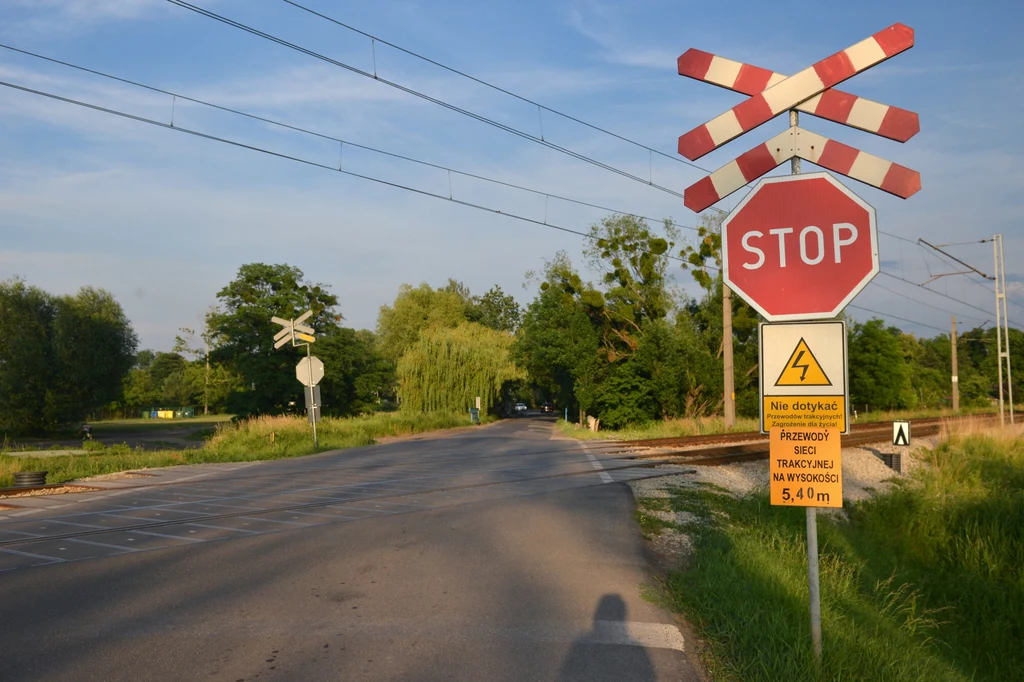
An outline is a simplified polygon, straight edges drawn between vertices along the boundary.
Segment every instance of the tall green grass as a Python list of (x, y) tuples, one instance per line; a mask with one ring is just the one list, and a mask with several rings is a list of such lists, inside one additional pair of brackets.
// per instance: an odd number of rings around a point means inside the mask
[(322, 451), (370, 445), (380, 438), (407, 435), (467, 425), (469, 415), (460, 413), (407, 413), (397, 412), (376, 414), (351, 418), (325, 418), (317, 424), (319, 447), (313, 446), (311, 425), (303, 418), (287, 416), (259, 417), (234, 423), (222, 423), (201, 447), (177, 451), (147, 451), (122, 445), (101, 446), (96, 441), (90, 442), (88, 454), (45, 458), (17, 457), (0, 454), (0, 487), (12, 486), (15, 471), (48, 470), (47, 482), (51, 484), (92, 476), (136, 469), (202, 463), (269, 460), (307, 455)]
[(805, 514), (802, 508), (772, 507), (764, 490), (739, 499), (711, 490), (677, 489), (669, 500), (672, 509), (694, 511), (703, 521), (687, 528), (695, 540), (695, 555), (688, 566), (668, 575), (665, 592), (670, 605), (688, 616), (708, 643), (707, 662), (716, 680), (769, 681), (893, 680), (897, 681), (1024, 680), (1024, 438), (1018, 433), (1005, 436), (954, 435), (928, 455), (930, 466), (887, 493), (848, 508), (850, 521), (835, 521), (819, 515), (819, 531), (823, 634), (823, 656), (819, 667), (812, 657), (809, 632)]

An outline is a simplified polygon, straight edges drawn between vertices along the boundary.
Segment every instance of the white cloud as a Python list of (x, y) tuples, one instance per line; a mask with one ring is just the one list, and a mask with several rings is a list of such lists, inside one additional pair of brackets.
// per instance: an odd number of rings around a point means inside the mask
[[(20, 33), (30, 31), (44, 34), (58, 32), (75, 32), (108, 22), (135, 20), (142, 18), (162, 16), (170, 12), (171, 6), (162, 0), (8, 0), (8, 8), (20, 10), (21, 16), (6, 27), (5, 32)], [(205, 4), (211, 4), (217, 0), (208, 0)]]

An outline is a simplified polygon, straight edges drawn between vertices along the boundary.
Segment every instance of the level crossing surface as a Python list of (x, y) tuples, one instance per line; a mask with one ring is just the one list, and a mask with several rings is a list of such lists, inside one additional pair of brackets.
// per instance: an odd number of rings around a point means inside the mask
[(387, 444), (272, 462), (172, 468), (150, 478), (116, 480), (94, 493), (28, 499), (19, 508), (0, 512), (0, 636), (13, 654), (0, 658), (0, 680), (231, 679), (357, 679), (622, 680), (695, 679), (684, 637), (670, 615), (639, 598), (640, 584), (650, 580), (628, 488), (620, 482), (666, 471), (632, 467), (606, 446), (553, 438), (553, 424), (534, 416), (463, 431), (401, 439)]

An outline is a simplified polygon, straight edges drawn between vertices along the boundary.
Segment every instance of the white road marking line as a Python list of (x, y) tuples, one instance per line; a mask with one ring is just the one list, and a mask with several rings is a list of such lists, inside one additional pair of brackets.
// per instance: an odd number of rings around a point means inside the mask
[(65, 541), (78, 543), (121, 550), (125, 552), (135, 552), (140, 551), (135, 548), (92, 541), (73, 538), (66, 538)]
[(11, 549), (0, 548), (0, 552), (47, 560), (56, 563), (62, 563), (68, 561), (57, 557), (49, 556), (30, 553)]
[(600, 478), (603, 483), (612, 483), (613, 479), (610, 474), (603, 470), (603, 468), (601, 464), (594, 455), (590, 453), (586, 444), (581, 441), (580, 445), (594, 469), (598, 472)]
[(170, 539), (190, 541), (191, 542), (204, 542), (205, 540), (198, 538), (192, 538), (185, 536), (159, 533), (151, 531), (133, 530), (125, 532), (135, 534), (139, 534), (152, 536)]

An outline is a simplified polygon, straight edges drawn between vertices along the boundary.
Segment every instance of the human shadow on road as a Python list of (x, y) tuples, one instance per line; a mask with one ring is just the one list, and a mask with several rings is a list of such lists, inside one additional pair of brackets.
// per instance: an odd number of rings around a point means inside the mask
[(629, 637), (627, 626), (627, 606), (618, 594), (606, 594), (601, 597), (595, 612), (592, 629), (574, 640), (571, 648), (561, 667), (557, 682), (569, 682), (603, 680), (623, 682), (655, 682), (656, 678), (653, 666), (644, 648)]

